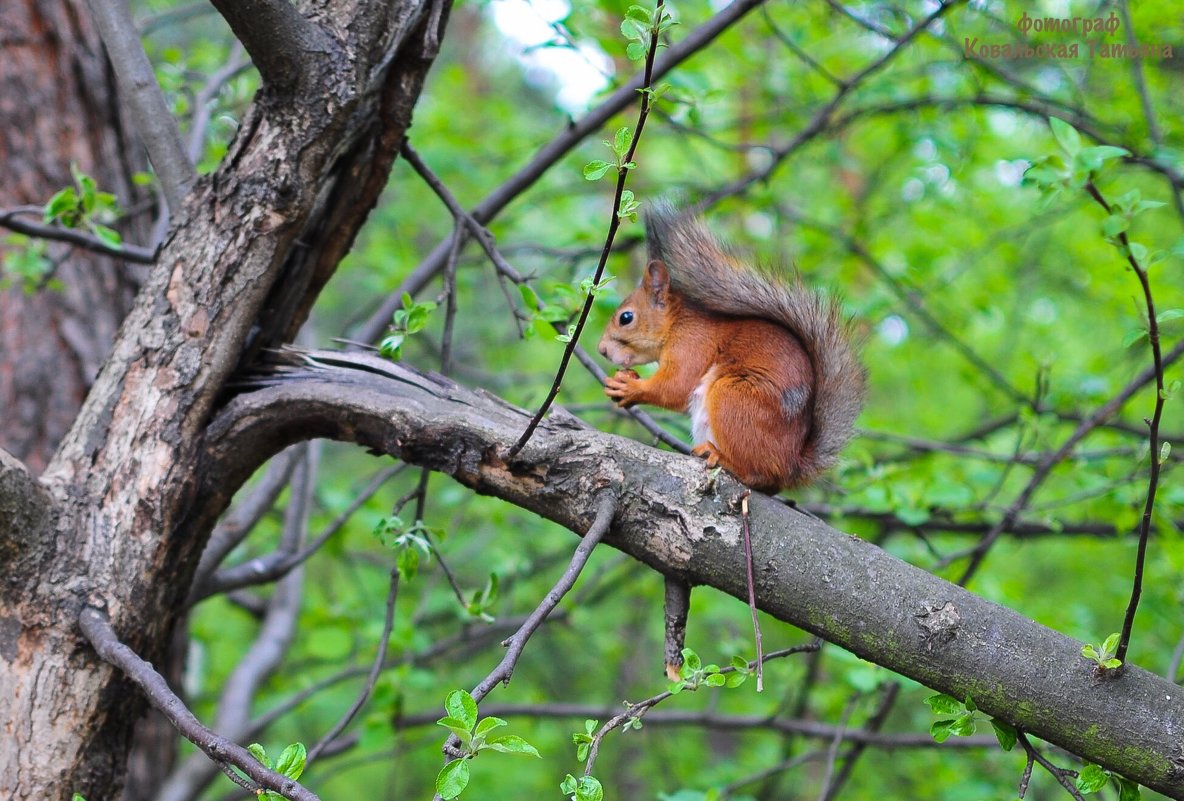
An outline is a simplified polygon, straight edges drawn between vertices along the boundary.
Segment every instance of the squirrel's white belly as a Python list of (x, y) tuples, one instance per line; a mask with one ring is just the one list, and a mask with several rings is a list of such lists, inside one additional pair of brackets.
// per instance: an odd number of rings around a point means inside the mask
[(692, 392), (688, 401), (687, 412), (691, 419), (693, 444), (697, 445), (714, 441), (706, 405), (706, 394), (716, 377), (716, 368), (714, 364), (706, 373)]

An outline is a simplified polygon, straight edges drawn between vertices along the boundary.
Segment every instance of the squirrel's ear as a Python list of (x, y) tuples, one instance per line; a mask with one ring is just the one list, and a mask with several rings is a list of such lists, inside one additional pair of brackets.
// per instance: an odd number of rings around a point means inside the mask
[(669, 275), (666, 265), (661, 260), (652, 260), (647, 264), (644, 282), (648, 296), (654, 305), (664, 305), (669, 285)]

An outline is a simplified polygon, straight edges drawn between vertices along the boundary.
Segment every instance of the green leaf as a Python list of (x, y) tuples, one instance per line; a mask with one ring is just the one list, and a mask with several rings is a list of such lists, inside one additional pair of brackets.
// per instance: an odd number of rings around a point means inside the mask
[(458, 797), (468, 784), (470, 777), (470, 770), (467, 759), (457, 759), (445, 765), (439, 773), (436, 779), (436, 791), (443, 799), (452, 799)]
[(939, 743), (945, 742), (951, 735), (951, 726), (956, 722), (950, 719), (936, 721), (931, 725), (930, 732), (935, 741)]
[(440, 726), (446, 728), (458, 737), (467, 750), (471, 745), (473, 740), (472, 727), (467, 725), (464, 721), (451, 716), (447, 716), (440, 719), (435, 723)]
[(969, 713), (964, 713), (954, 720), (948, 729), (954, 734), (958, 736), (968, 736), (972, 734), (976, 731), (977, 725), (973, 715)]
[(409, 581), (417, 575), (420, 559), (419, 553), (414, 547), (405, 547), (400, 550), (397, 559), (397, 567), (400, 578), (405, 581)]
[(1119, 789), (1119, 801), (1140, 801), (1141, 796), (1140, 789), (1138, 784), (1120, 776), (1112, 775)]
[(475, 734), (479, 736), (499, 727), (508, 725), (506, 720), (493, 716), (489, 716), (479, 721), (475, 730)]
[(1091, 165), (1090, 169), (1096, 170), (1102, 166), (1103, 162), (1107, 160), (1129, 156), (1131, 152), (1124, 148), (1107, 145), (1083, 148), (1076, 156), (1083, 163)]
[(696, 672), (702, 669), (702, 663), (700, 658), (696, 652), (689, 648), (684, 648), (681, 653), (684, 659), (684, 668), (692, 672)]
[(935, 714), (957, 714), (963, 711), (963, 705), (958, 699), (946, 694), (936, 694), (926, 698), (925, 702)]
[(264, 747), (258, 743), (252, 743), (247, 748), (248, 752), (259, 762), (269, 769), (273, 769), (273, 764), (266, 754)]
[(648, 55), (648, 45), (635, 41), (628, 44), (626, 48), (626, 55), (629, 60), (634, 61), (643, 61)]
[(591, 776), (582, 776), (577, 779), (569, 773), (560, 785), (561, 792), (575, 801), (603, 801), (603, 790), (598, 780)]
[(632, 139), (630, 127), (620, 127), (616, 132), (612, 148), (617, 155), (622, 157), (628, 152)]
[(535, 747), (522, 738), (516, 735), (507, 735), (487, 741), (486, 746), (492, 750), (504, 753), (518, 753), (532, 755), (540, 758), (540, 755)]
[(1115, 658), (1109, 658), (1101, 663), (1101, 667), (1112, 670), (1122, 666), (1122, 660)]
[(713, 673), (705, 677), (704, 682), (707, 686), (716, 687), (724, 686), (728, 678), (719, 673)]
[(523, 283), (517, 285), (525, 306), (530, 310), (533, 311), (539, 308), (541, 304), (540, 300), (537, 294), (528, 284)]
[(1102, 644), (1102, 650), (1104, 654), (1109, 655), (1115, 653), (1121, 636), (1119, 632), (1115, 632), (1108, 636)]
[[(74, 187), (66, 187), (54, 194), (45, 206), (44, 217), (44, 222), (51, 223), (77, 210), (78, 206), (78, 198)], [(62, 219), (63, 224), (70, 226), (76, 224), (76, 220), (68, 220)]]
[(1163, 441), (1160, 448), (1159, 459), (1160, 464), (1166, 462), (1171, 452), (1171, 441)]
[(1049, 117), (1049, 124), (1055, 138), (1065, 152), (1071, 156), (1076, 155), (1082, 148), (1080, 136), (1076, 129), (1065, 121), (1055, 117)]
[(591, 181), (598, 180), (606, 174), (614, 165), (602, 160), (593, 160), (584, 166), (583, 173), (585, 179)]
[(1126, 348), (1139, 343), (1145, 340), (1149, 339), (1149, 330), (1142, 328), (1138, 328), (1127, 332), (1122, 341), (1122, 347)]
[(477, 721), (478, 710), (476, 702), (468, 692), (463, 690), (455, 690), (448, 694), (445, 703), (445, 707), (451, 717), (463, 722), (468, 729), (472, 730)]
[(295, 742), (286, 747), (277, 761), (275, 771), (293, 780), (299, 779), (305, 769), (307, 757), (306, 747), (301, 743)]
[(1159, 313), (1156, 316), (1157, 323), (1162, 325), (1163, 323), (1172, 321), (1177, 319), (1184, 318), (1184, 309), (1178, 308), (1172, 308)]
[(90, 227), (97, 238), (109, 247), (115, 249), (121, 249), (122, 245), (122, 239), (120, 234), (115, 230), (101, 224), (93, 223)]
[(971, 712), (977, 711), (978, 707), (970, 696), (966, 696), (963, 702), (965, 709)]
[(1018, 740), (1018, 733), (1014, 726), (1004, 721), (992, 718), (990, 722), (1001, 748), (1005, 751), (1011, 751)]
[(1087, 764), (1079, 774), (1076, 780), (1076, 786), (1078, 791), (1086, 794), (1096, 792), (1102, 788), (1106, 783), (1109, 777), (1108, 773), (1102, 768), (1095, 764)]
[(1129, 229), (1130, 222), (1125, 216), (1114, 214), (1104, 218), (1101, 229), (1104, 236), (1111, 238), (1115, 237)]
[(750, 674), (746, 672), (734, 672), (727, 676), (726, 683), (726, 688), (736, 688), (744, 684), (747, 680)]

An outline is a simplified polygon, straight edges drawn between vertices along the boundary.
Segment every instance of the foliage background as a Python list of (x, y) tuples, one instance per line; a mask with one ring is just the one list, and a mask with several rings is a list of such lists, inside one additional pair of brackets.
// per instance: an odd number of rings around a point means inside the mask
[[(1184, 17), (1173, 2), (1133, 4), (1070, 2), (957, 4), (877, 71), (850, 87), (815, 132), (810, 128), (848, 79), (887, 53), (898, 36), (938, 8), (932, 2), (768, 3), (665, 79), (672, 87), (647, 127), (630, 185), (643, 202), (667, 192), (710, 201), (710, 223), (754, 258), (795, 267), (811, 282), (840, 290), (863, 338), (871, 386), (858, 438), (838, 473), (795, 499), (903, 558), (956, 580), (965, 563), (953, 558), (1001, 516), (1032, 475), (1016, 457), (1053, 451), (1078, 423), (1151, 362), (1145, 340), (1128, 347), (1123, 338), (1141, 326), (1138, 284), (1100, 232), (1101, 211), (1082, 191), (1047, 199), (1021, 180), (1026, 165), (1056, 150), (1045, 116), (1051, 112), (1136, 155), (1107, 168), (1099, 188), (1111, 199), (1131, 189), (1167, 204), (1136, 219), (1131, 238), (1172, 254), (1151, 271), (1159, 309), (1181, 308)], [(433, 478), (422, 514), (462, 589), (476, 593), (493, 572), (501, 582), (490, 625), (463, 611), (433, 557), (400, 592), (390, 644), (391, 660), (346, 749), (305, 777), (324, 798), (428, 798), (438, 768), (442, 730), (433, 725), (449, 689), (473, 686), (498, 661), (506, 623), (532, 609), (562, 569), (573, 539), (548, 522)], [(781, 734), (752, 720), (801, 718), (857, 728), (869, 721), (891, 682), (903, 685), (883, 731), (924, 735), (932, 721), (926, 689), (829, 647), (816, 657), (796, 656), (769, 665), (764, 696), (744, 688), (683, 693), (658, 709), (708, 713), (710, 723), (667, 727), (656, 712), (641, 730), (610, 736), (595, 769), (611, 799), (817, 798), (831, 779), (827, 741)], [(661, 690), (661, 579), (618, 554), (601, 550), (572, 597), (532, 642), (513, 679), (486, 703), (522, 707), (500, 715), (542, 752), (543, 760), (491, 754), (477, 759), (468, 798), (556, 797), (563, 774), (579, 772), (569, 734), (583, 728), (581, 706), (608, 711)], [(970, 589), (1083, 641), (1098, 642), (1121, 625), (1149, 462), (1139, 433), (1154, 397), (1143, 390), (1126, 406), (1119, 427), (1093, 433), (1050, 477), (1021, 517), (1037, 530), (998, 542)], [(410, 141), (466, 208), (485, 196), (584, 109), (556, 103), (565, 77), (525, 67), (514, 27), (561, 4), (527, 4), (500, 29), (492, 20), (504, 0), (459, 3), (415, 120)], [(290, 648), (254, 701), (256, 715), (360, 665), (277, 720), (259, 739), (276, 753), (286, 742), (316, 740), (354, 699), (380, 636), (391, 555), (373, 532), (421, 479), (408, 469), (382, 485), (303, 568), (301, 612)], [(635, 121), (632, 109), (555, 166), (490, 224), (503, 252), (549, 302), (564, 303), (593, 268), (610, 212), (610, 184), (583, 180), (582, 165), (606, 154), (598, 138)], [(304, 337), (316, 345), (350, 334), (452, 228), (452, 217), (408, 166), (400, 162), (382, 204), (317, 309)], [(485, 255), (470, 244), (460, 260), (454, 376), (525, 406), (537, 405), (548, 388), (562, 345), (538, 333), (523, 341)], [(953, 750), (954, 745), (866, 750), (840, 792), (844, 798), (1013, 797), (1024, 760), (993, 745)], [(1172, 459), (1160, 487), (1149, 571), (1131, 656), (1149, 670), (1179, 678), (1184, 555), (1178, 526), (1184, 494)], [(191, 114), (197, 86), (234, 56), (229, 33), (214, 14), (154, 17), (177, 10), (167, 1), (138, 4), (158, 73), (181, 115)], [(259, 596), (243, 591), (206, 600), (193, 612), (186, 687), (200, 717), (212, 719), (221, 690), (258, 628)], [(968, 59), (964, 39), (1015, 43), (1024, 12), (1043, 18), (1131, 16), (1114, 38), (1174, 45), (1174, 59), (1090, 58), (1083, 36), (1026, 34), (1030, 41), (1080, 41), (1082, 57), (1063, 61)], [(567, 49), (563, 35), (603, 54), (610, 89), (634, 73), (617, 26), (629, 3), (596, 0), (565, 10), (548, 49)], [(315, 534), (345, 512), (382, 463), (344, 448), (321, 445), (310, 525)], [(721, 664), (752, 650), (747, 609), (702, 588), (694, 596), (688, 645)], [(572, 369), (560, 402), (599, 427), (642, 438), (646, 435), (608, 407), (594, 378)], [(244, 70), (217, 96), (203, 166), (217, 163), (256, 84)], [(619, 280), (597, 300), (588, 346), (643, 262), (639, 225), (626, 225), (609, 266)], [(238, 563), (273, 551), (283, 532), (282, 502), (233, 558)], [(404, 347), (404, 359), (427, 369), (438, 365), (442, 313)], [(676, 40), (713, 13), (714, 4), (682, 0), (674, 5)], [(767, 648), (805, 643), (809, 635), (766, 618)], [(1169, 400), (1164, 425), (1169, 441), (1181, 428), (1179, 397)], [(1047, 776), (1035, 776), (1029, 798), (1061, 793)], [(1165, 350), (1179, 340), (1180, 319), (1164, 323)], [(671, 430), (686, 436), (685, 420), (659, 413)], [(221, 799), (231, 787), (222, 779), (205, 796)], [(720, 721), (756, 716), (730, 731)]]

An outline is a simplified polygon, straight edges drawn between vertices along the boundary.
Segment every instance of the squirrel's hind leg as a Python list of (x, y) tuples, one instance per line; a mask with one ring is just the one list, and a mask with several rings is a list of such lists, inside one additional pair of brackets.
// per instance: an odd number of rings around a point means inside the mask
[(721, 376), (712, 383), (705, 394), (706, 408), (713, 440), (698, 446), (692, 451), (697, 455), (706, 456), (710, 467), (713, 460), (734, 474), (745, 484), (760, 491), (775, 492), (794, 483), (795, 468), (801, 457), (805, 434), (803, 420), (786, 416), (781, 393), (746, 376)]

